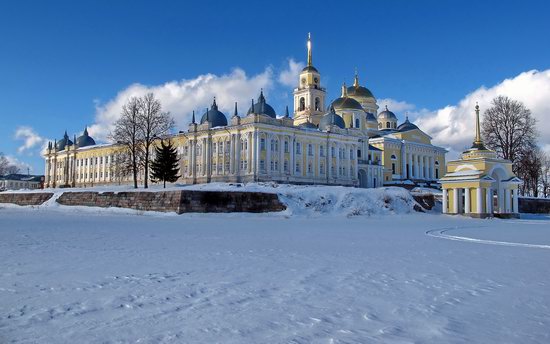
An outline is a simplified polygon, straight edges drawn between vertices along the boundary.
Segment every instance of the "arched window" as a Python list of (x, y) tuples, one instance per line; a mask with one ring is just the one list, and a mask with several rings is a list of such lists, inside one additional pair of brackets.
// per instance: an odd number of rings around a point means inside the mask
[(393, 124), (393, 128), (396, 129), (396, 124), (398, 123), (394, 122)]
[(356, 128), (360, 128), (360, 120), (359, 119), (355, 119), (355, 126)]
[(439, 165), (439, 161), (435, 161), (435, 165), (439, 166), (437, 165)]
[(304, 111), (305, 109), (305, 98), (303, 97), (300, 98), (299, 111)]
[(320, 99), (318, 98), (319, 97), (315, 98), (315, 111), (321, 111), (320, 103)]
[(397, 160), (397, 159), (396, 155), (392, 154), (391, 156), (391, 160)]
[(390, 122), (386, 122), (386, 128), (390, 128)]

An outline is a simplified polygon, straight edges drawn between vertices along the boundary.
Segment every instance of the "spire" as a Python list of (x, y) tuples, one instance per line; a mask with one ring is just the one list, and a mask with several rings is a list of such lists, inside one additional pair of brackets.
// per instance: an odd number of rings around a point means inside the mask
[(67, 129), (66, 131), (65, 129), (64, 138), (67, 138), (68, 139)]
[(485, 150), (487, 148), (485, 148), (481, 138), (480, 129), (479, 109), (479, 105), (476, 101), (475, 111), (476, 115), (476, 129), (475, 140), (473, 143), (472, 148), (476, 148), (481, 150)]
[(342, 86), (342, 90), (341, 97), (345, 97), (349, 96), (347, 94), (347, 88), (345, 82), (344, 82)]
[(388, 108), (387, 104), (385, 104), (385, 111), (389, 111)]
[(73, 145), (76, 145), (77, 140), (76, 135), (76, 133), (73, 138)]
[(87, 127), (86, 125), (84, 131), (83, 135), (85, 136), (89, 136), (87, 129)]
[(192, 115), (192, 119), (191, 124), (195, 124), (196, 123), (195, 116), (195, 112), (193, 109)]
[(333, 105), (331, 103), (330, 111), (331, 113), (335, 113), (335, 109)]
[(254, 104), (254, 99), (252, 99), (251, 102), (251, 108), (250, 113), (254, 114), (255, 113)]
[(217, 110), (218, 108), (216, 102), (216, 97), (214, 97), (213, 100), (212, 109), (213, 109)]
[(409, 122), (408, 114), (408, 110), (406, 113), (406, 121), (404, 122)]
[(239, 117), (238, 115), (237, 102), (235, 102), (234, 113), (233, 117)]
[(355, 69), (355, 75), (354, 82), (353, 86), (356, 88), (360, 87), (359, 86), (359, 82), (358, 75), (357, 66)]
[(288, 118), (289, 118), (289, 115), (288, 104), (285, 108), (285, 116), (283, 117)]
[(260, 96), (259, 97), (258, 102), (263, 103), (265, 102), (265, 98), (263, 92), (263, 88), (261, 88)]
[(312, 34), (308, 33), (307, 50), (308, 48), (308, 60), (307, 64), (308, 66), (312, 66), (312, 58), (311, 39), (311, 35)]

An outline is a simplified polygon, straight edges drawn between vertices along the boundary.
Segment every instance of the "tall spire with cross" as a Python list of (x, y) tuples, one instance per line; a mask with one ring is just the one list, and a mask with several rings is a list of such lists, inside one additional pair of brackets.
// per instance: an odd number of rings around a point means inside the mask
[(312, 34), (308, 33), (307, 47), (308, 51), (308, 55), (307, 64), (308, 66), (312, 66), (312, 54), (311, 39), (311, 35)]
[(487, 148), (485, 148), (481, 138), (480, 128), (479, 107), (478, 103), (476, 102), (475, 110), (476, 116), (476, 121), (475, 126), (476, 124), (476, 130), (475, 139), (473, 143), (472, 148), (476, 148), (481, 150), (485, 150)]

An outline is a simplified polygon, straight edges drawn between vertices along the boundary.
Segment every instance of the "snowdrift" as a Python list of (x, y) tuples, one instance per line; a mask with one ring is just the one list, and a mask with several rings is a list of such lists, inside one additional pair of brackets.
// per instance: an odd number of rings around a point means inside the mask
[(136, 189), (126, 186), (120, 186), (68, 189), (53, 189), (54, 195), (51, 199), (37, 207), (64, 210), (72, 209), (82, 211), (88, 209), (96, 211), (119, 211), (124, 209), (74, 206), (65, 206), (58, 204), (57, 200), (63, 193), (88, 191), (101, 192), (119, 192), (146, 191), (150, 192), (184, 190), (220, 191), (225, 192), (242, 191), (271, 193), (275, 193), (288, 209), (280, 213), (286, 216), (359, 216), (405, 214), (413, 212), (421, 208), (408, 190), (398, 187), (390, 187), (371, 189), (365, 189), (337, 186), (330, 186), (294, 185), (271, 183), (249, 183), (245, 184), (221, 183), (211, 183), (209, 184), (185, 185), (174, 185), (165, 189), (154, 187), (147, 190), (141, 189)]

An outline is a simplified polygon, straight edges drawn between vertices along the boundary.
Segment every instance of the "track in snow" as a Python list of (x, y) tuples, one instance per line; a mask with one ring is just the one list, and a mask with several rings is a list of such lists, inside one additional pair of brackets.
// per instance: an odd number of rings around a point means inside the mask
[(427, 231), (426, 234), (433, 237), (450, 240), (482, 244), (493, 245), (505, 246), (518, 247), (537, 248), (542, 249), (550, 249), (550, 245), (534, 244), (518, 243), (514, 242), (498, 241), (472, 238), (460, 236), (445, 234), (450, 231), (455, 230), (470, 228), (482, 228), (488, 226), (476, 226), (460, 227), (451, 227), (435, 229)]

